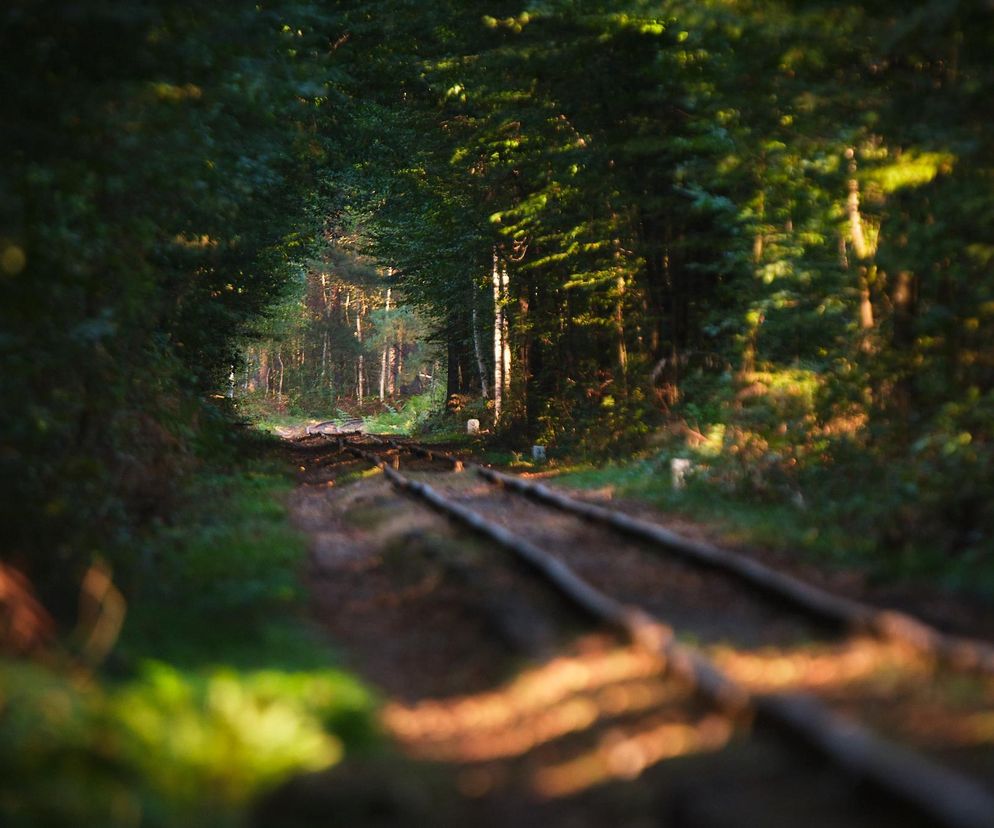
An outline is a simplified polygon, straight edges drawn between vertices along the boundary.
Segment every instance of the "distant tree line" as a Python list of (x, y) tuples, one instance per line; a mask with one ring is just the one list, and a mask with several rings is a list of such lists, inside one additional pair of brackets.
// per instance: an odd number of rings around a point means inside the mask
[(262, 402), (262, 409), (327, 417), (341, 411), (355, 413), (398, 404), (403, 398), (429, 392), (442, 382), (438, 349), (428, 340), (429, 334), (422, 321), (390, 283), (389, 273), (347, 254), (345, 247), (329, 247), (318, 257), (308, 261), (295, 290), (254, 327), (239, 364), (231, 366), (230, 385), (232, 397), (246, 401), (249, 408)]

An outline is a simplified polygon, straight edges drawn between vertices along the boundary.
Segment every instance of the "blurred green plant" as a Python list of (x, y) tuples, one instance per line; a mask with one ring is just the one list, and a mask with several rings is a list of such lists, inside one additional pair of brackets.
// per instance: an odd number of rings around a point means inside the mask
[(0, 662), (0, 816), (10, 828), (81, 826), (238, 826), (251, 802), (290, 775), (329, 767), (341, 759), (345, 751), (369, 742), (371, 697), (352, 677), (337, 671), (288, 672), (276, 670), (239, 672), (230, 668), (191, 673), (156, 662), (146, 663), (134, 679), (105, 687), (25, 663)]
[(334, 656), (302, 619), (301, 564), (307, 559), (303, 538), (289, 526), (283, 502), (291, 484), (275, 443), (249, 432), (212, 446), (200, 469), (174, 494), (177, 505), (169, 524), (145, 533), (142, 554), (119, 559), (117, 573), (130, 599), (123, 637), (98, 676), (26, 663), (0, 661), (0, 822), (17, 828), (93, 826), (223, 827), (241, 825), (253, 802), (291, 775), (332, 766), (348, 751), (376, 745), (375, 697), (353, 677), (332, 667)]

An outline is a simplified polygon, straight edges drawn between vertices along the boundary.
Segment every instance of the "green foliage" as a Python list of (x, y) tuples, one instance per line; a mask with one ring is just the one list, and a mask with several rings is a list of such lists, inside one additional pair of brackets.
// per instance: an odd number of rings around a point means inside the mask
[[(443, 401), (440, 393), (429, 393), (408, 398), (395, 410), (391, 410), (366, 418), (364, 427), (366, 431), (376, 434), (388, 434), (409, 435), (419, 433), (427, 427), (432, 417), (441, 407)], [(439, 386), (439, 392), (443, 390)]]
[[(240, 390), (275, 401), (275, 412), (322, 416), (376, 395), (384, 345), (398, 356), (397, 386), (421, 395), (414, 379), (447, 363), (446, 400), (495, 389), (495, 335), (511, 359), (496, 436), (600, 452), (627, 450), (647, 437), (658, 420), (689, 421), (712, 451), (715, 486), (773, 503), (810, 488), (841, 493), (884, 554), (928, 542), (953, 561), (990, 559), (993, 442), (989, 401), (994, 385), (988, 330), (994, 313), (994, 237), (991, 8), (979, 2), (896, 4), (649, 0), (510, 2), (347, 0), (330, 5), (300, 0), (191, 9), (176, 0), (74, 3), (68, 15), (55, 0), (11, 0), (0, 14), (6, 41), (0, 79), (5, 96), (0, 209), (0, 473), (11, 491), (1, 498), (10, 551), (66, 617), (80, 571), (95, 554), (129, 548), (141, 523), (166, 518), (172, 504), (160, 494), (195, 465), (197, 436), (214, 417), (200, 404), (205, 394), (224, 392), (230, 370)], [(363, 408), (391, 429), (415, 424), (377, 402)], [(210, 568), (194, 556), (188, 578), (203, 583)], [(856, 475), (862, 508), (839, 483)], [(386, 286), (404, 306), (385, 309)]]
[(251, 319), (270, 304), (287, 278), (289, 257), (302, 254), (308, 226), (309, 172), (318, 156), (306, 133), (321, 106), (322, 82), (313, 83), (329, 62), (325, 45), (335, 20), (314, 4), (281, 3), (278, 11), (247, 3), (196, 9), (172, 0), (112, 3), (84, 0), (69, 8), (53, 0), (12, 0), (0, 12), (4, 43), (0, 73), (6, 128), (0, 136), (0, 334), (3, 405), (0, 409), (0, 476), (5, 481), (2, 518), (10, 528), (5, 555), (27, 570), (56, 609), (66, 613), (80, 573), (93, 555), (132, 541), (137, 522), (160, 513), (161, 491), (188, 468), (191, 443), (205, 417), (199, 400), (227, 373), (236, 339)]
[(0, 663), (0, 810), (5, 825), (19, 826), (239, 826), (251, 801), (293, 773), (322, 769), (339, 761), (345, 750), (368, 742), (368, 717), (371, 701), (366, 691), (346, 674), (326, 669), (304, 673), (275, 670), (240, 672), (228, 668), (196, 673), (183, 672), (160, 663), (148, 663), (134, 679), (113, 686), (95, 687), (29, 664)]
[[(349, 250), (344, 239), (317, 251), (282, 303), (256, 324), (251, 337), (246, 339), (244, 356), (234, 375), (233, 393), (239, 414), (252, 419), (285, 413), (327, 419), (331, 410), (349, 408), (354, 414), (375, 413), (405, 397), (417, 394), (432, 386), (437, 352), (427, 340), (424, 321), (392, 286), (389, 275)], [(360, 372), (362, 376), (362, 401), (359, 397)]]
[(11, 826), (240, 826), (254, 800), (293, 774), (332, 766), (347, 752), (376, 743), (372, 695), (350, 675), (329, 667), (334, 661), (326, 646), (300, 620), (302, 597), (297, 576), (307, 556), (303, 539), (288, 526), (282, 500), (290, 486), (285, 466), (266, 457), (268, 442), (246, 437), (230, 441), (226, 454), (214, 453), (211, 463), (182, 488), (172, 524), (146, 536), (144, 556), (118, 562), (120, 583), (132, 583), (123, 639), (112, 655), (108, 675), (96, 679), (38, 666), (8, 662), (0, 663), (0, 820)]
[(494, 254), (510, 276), (509, 295), (498, 302), (507, 314), (515, 363), (501, 427), (507, 435), (605, 451), (635, 444), (658, 415), (722, 433), (702, 436), (723, 457), (715, 485), (772, 503), (822, 483), (840, 495), (885, 556), (915, 542), (935, 544), (947, 558), (990, 559), (993, 434), (984, 413), (994, 376), (984, 337), (994, 305), (989, 238), (994, 228), (990, 120), (984, 115), (993, 90), (991, 10), (979, 3), (926, 4), (911, 12), (897, 3), (588, 2), (498, 3), (481, 15), (478, 5), (453, 0), (431, 8), (387, 1), (344, 5), (356, 70), (349, 130), (352, 162), (331, 174), (347, 213), (361, 225), (370, 255), (396, 267), (412, 301), (432, 315), (448, 345), (449, 393), (464, 392), (475, 370), (473, 327), (483, 336), (485, 368), (493, 373), (491, 272)]

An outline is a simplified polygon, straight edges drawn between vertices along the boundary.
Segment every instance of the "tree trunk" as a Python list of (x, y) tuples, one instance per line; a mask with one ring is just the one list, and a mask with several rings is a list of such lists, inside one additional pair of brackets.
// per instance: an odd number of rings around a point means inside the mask
[(505, 393), (509, 392), (511, 377), (511, 353), (509, 337), (509, 320), (507, 308), (509, 307), (509, 276), (506, 265), (502, 266), (501, 277), (501, 357), (502, 365), (501, 376)]
[(387, 349), (388, 355), (386, 369), (386, 374), (387, 394), (392, 400), (396, 395), (396, 376), (397, 354), (397, 349), (395, 345), (391, 344)]
[(487, 373), (480, 340), (478, 321), (476, 290), (474, 288), (473, 293), (472, 320), (474, 351), (477, 363), (482, 397), (486, 400), (489, 396), (488, 392)]
[(616, 282), (617, 298), (615, 306), (615, 323), (617, 342), (617, 362), (623, 379), (627, 376), (628, 358), (625, 336), (624, 317), (624, 298), (626, 289), (624, 276), (619, 275)]
[(502, 296), (502, 282), (496, 246), (493, 251), (493, 267), (492, 274), (494, 313), (493, 339), (494, 367), (493, 397), (494, 405), (494, 422), (495, 426), (500, 420), (503, 397), (504, 382), (503, 375), (503, 354), (502, 341), (503, 319)]
[(265, 349), (261, 349), (258, 353), (258, 362), (256, 387), (267, 396), (269, 391), (270, 371), (269, 352)]
[(862, 263), (870, 257), (872, 252), (866, 238), (860, 208), (860, 198), (859, 185), (856, 175), (857, 167), (855, 149), (850, 147), (846, 152), (849, 163), (848, 195), (846, 208), (849, 221), (851, 239), (855, 256), (857, 260), (859, 295), (859, 321), (861, 330), (868, 330), (874, 328), (874, 317), (869, 284), (866, 267)]
[(382, 403), (385, 399), (387, 381), (388, 359), (388, 348), (386, 336), (389, 318), (391, 295), (391, 289), (387, 287), (384, 320), (384, 341), (381, 359), (381, 369), (379, 393), (379, 398)]
[(399, 394), (401, 383), (401, 377), (403, 369), (404, 343), (403, 331), (401, 328), (397, 333), (396, 352), (396, 358), (394, 374), (394, 381), (395, 387)]
[(362, 332), (362, 311), (361, 306), (357, 308), (356, 319), (356, 330), (355, 335), (359, 343), (360, 347), (357, 363), (357, 399), (360, 406), (363, 404), (365, 388), (364, 384), (365, 378), (364, 354), (362, 352), (363, 337)]

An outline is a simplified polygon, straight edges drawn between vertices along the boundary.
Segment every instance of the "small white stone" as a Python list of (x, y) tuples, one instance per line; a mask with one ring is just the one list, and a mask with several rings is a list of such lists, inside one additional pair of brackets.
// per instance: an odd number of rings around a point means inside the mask
[(532, 445), (532, 458), (533, 462), (544, 462), (546, 459), (546, 447), (541, 445)]
[(691, 460), (684, 458), (675, 458), (671, 460), (671, 471), (672, 485), (674, 489), (681, 489), (685, 488), (687, 474), (692, 470), (692, 464)]
[(477, 419), (467, 419), (466, 430), (468, 434), (478, 434), (480, 431), (480, 421)]

